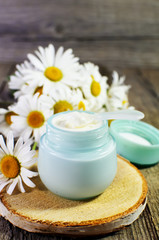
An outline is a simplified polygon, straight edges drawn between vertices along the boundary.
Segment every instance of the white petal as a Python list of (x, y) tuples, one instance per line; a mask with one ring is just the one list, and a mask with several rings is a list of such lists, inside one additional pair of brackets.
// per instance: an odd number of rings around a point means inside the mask
[(25, 142), (24, 140), (24, 144), (25, 148), (26, 146), (30, 148), (31, 148), (31, 144), (32, 145), (34, 141), (33, 142), (33, 138), (28, 138)]
[(60, 64), (60, 60), (64, 49), (63, 47), (60, 47), (57, 51), (55, 58), (55, 64), (54, 62), (55, 66), (58, 66)]
[[(33, 130), (33, 135), (35, 139), (35, 142), (39, 143), (41, 135), (40, 134), (40, 128), (36, 129)], [(42, 127), (41, 126), (41, 128), (42, 128)]]
[(54, 47), (51, 43), (46, 50), (46, 57), (48, 65), (49, 66), (54, 66), (55, 51)]
[(26, 148), (23, 148), (23, 146), (19, 151), (16, 156), (19, 160), (20, 163), (22, 163), (24, 158), (25, 158), (27, 154), (29, 154), (30, 149)]
[(39, 46), (38, 50), (39, 48), (39, 52), (37, 51), (36, 50), (37, 55), (41, 61), (41, 62), (44, 66), (46, 69), (49, 65), (48, 64), (48, 58), (46, 52), (46, 50), (49, 48), (47, 47), (44, 49), (43, 47)]
[(7, 179), (9, 178), (7, 178), (2, 174), (0, 172), (0, 181), (4, 180), (5, 182)]
[[(27, 141), (23, 143), (21, 148), (23, 153), (25, 154), (26, 153), (30, 151), (31, 147), (31, 146), (27, 144)], [(29, 142), (30, 142), (30, 141), (29, 140)]]
[(10, 131), (9, 132), (7, 136), (7, 147), (10, 155), (13, 155), (14, 142), (13, 133), (14, 132)]
[(34, 165), (37, 161), (37, 159), (36, 158), (32, 158), (31, 160), (23, 162), (22, 165), (24, 167), (30, 167)]
[(123, 84), (125, 80), (125, 76), (121, 76), (120, 79), (119, 83), (120, 81), (120, 85), (122, 85)]
[(17, 141), (14, 148), (14, 155), (17, 156), (17, 155), (21, 149), (23, 145), (23, 139), (21, 136)]
[(117, 72), (115, 71), (114, 70), (112, 74), (113, 80), (113, 84), (116, 84), (114, 85), (118, 84), (119, 78), (119, 76)]
[(29, 138), (27, 137), (30, 136), (32, 132), (32, 129), (29, 127), (24, 128), (26, 129), (21, 129), (21, 131), (18, 131), (18, 129), (13, 129), (14, 131), (14, 136), (16, 137), (20, 137), (20, 135), (23, 139), (23, 141), (25, 141)]
[(37, 176), (38, 176), (38, 172), (34, 172), (22, 167), (21, 170), (21, 172), (24, 174), (22, 175), (26, 174), (24, 175), (30, 178)]
[(39, 102), (44, 109), (45, 106), (45, 110), (47, 108), (51, 109), (55, 103), (55, 100), (54, 102), (53, 98), (50, 97), (45, 95), (41, 95), (39, 98)]
[(19, 130), (19, 131), (29, 125), (27, 125), (26, 117), (20, 116), (11, 116), (11, 119), (12, 123), (11, 128), (15, 130)]
[(1, 108), (0, 109), (0, 114), (4, 114), (8, 112), (8, 110)]
[(22, 179), (25, 184), (30, 187), (33, 188), (36, 186), (28, 177), (23, 174), (21, 174)]
[(7, 180), (9, 181), (6, 181), (0, 184), (0, 193), (4, 187), (8, 184), (12, 182), (12, 180)]
[(4, 122), (5, 120), (5, 119), (4, 115), (0, 115), (0, 123)]
[(31, 106), (30, 106), (32, 110), (39, 110), (37, 108), (37, 104), (39, 100), (38, 97), (39, 97), (39, 93), (37, 93), (32, 97), (31, 102)]
[(19, 190), (23, 193), (25, 192), (25, 190), (23, 186), (21, 177), (19, 175), (18, 178), (18, 186)]
[(1, 134), (0, 137), (0, 145), (3, 151), (7, 154), (9, 154), (9, 152), (7, 148), (3, 138)]
[(32, 64), (37, 68), (42, 71), (46, 70), (45, 69), (43, 65), (39, 59), (32, 54), (28, 54), (28, 57)]
[[(31, 145), (32, 143), (32, 139), (26, 140), (28, 141), (23, 143), (23, 139), (24, 138), (20, 137), (17, 142), (14, 149), (14, 154), (18, 159), (21, 155), (22, 158), (24, 158), (26, 153), (29, 159), (33, 154), (33, 153), (30, 154)], [(35, 153), (34, 154), (35, 156)]]
[(10, 128), (10, 125), (7, 124), (5, 120), (4, 122), (1, 122), (0, 127), (1, 129), (0, 130), (4, 135), (3, 131), (4, 133), (4, 128), (5, 130), (6, 131), (8, 132)]
[(2, 174), (0, 174), (0, 184), (2, 184), (2, 183), (7, 181), (9, 179), (7, 178)]
[(30, 150), (30, 149), (29, 147), (29, 151), (25, 153), (25, 155), (23, 157), (22, 163), (29, 161), (33, 158), (34, 158), (34, 157), (36, 153), (36, 151), (34, 150)]
[(6, 155), (2, 149), (0, 147), (0, 160)]
[(11, 195), (14, 189), (18, 182), (18, 178), (15, 178), (12, 183), (12, 185), (11, 183), (8, 189), (7, 188), (7, 192), (10, 196)]
[(48, 66), (45, 55), (45, 52), (41, 53), (39, 51), (35, 51), (36, 54), (40, 60), (43, 64), (44, 68), (47, 68)]
[(21, 116), (25, 117), (27, 116), (29, 111), (28, 110), (28, 102), (27, 104), (25, 99), (24, 101), (24, 96), (20, 96), (22, 97), (19, 97), (19, 100), (17, 104), (12, 107), (12, 111)]
[(31, 135), (32, 131), (31, 127), (28, 127), (28, 128), (24, 130), (21, 134), (21, 136), (22, 136), (24, 141), (27, 141), (28, 139)]
[(35, 155), (36, 154), (32, 153), (32, 150), (31, 152), (29, 147), (29, 149), (25, 148), (21, 150), (22, 151), (18, 153), (18, 158), (22, 165), (23, 165), (24, 162), (27, 162), (31, 160)]

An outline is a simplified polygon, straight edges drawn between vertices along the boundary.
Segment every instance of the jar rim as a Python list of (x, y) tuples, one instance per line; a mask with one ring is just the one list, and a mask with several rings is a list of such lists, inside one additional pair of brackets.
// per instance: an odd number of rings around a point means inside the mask
[(107, 132), (108, 130), (108, 122), (107, 120), (103, 120), (102, 123), (102, 125), (100, 127), (93, 129), (78, 131), (72, 131), (65, 129), (59, 128), (54, 125), (53, 126), (52, 120), (58, 116), (63, 114), (67, 114), (71, 112), (79, 112), (91, 114), (96, 114), (93, 112), (89, 111), (73, 110), (71, 111), (67, 111), (58, 113), (53, 115), (47, 120), (47, 124), (53, 129), (58, 130), (60, 132), (64, 133), (68, 133), (68, 132), (72, 134), (82, 134), (90, 132), (94, 133), (96, 131), (104, 129), (106, 126), (107, 128)]

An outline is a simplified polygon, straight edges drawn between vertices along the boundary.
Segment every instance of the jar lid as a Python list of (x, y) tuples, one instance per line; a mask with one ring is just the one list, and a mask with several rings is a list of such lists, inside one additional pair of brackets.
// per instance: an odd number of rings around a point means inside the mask
[(117, 146), (117, 153), (121, 155), (126, 158), (133, 163), (140, 165), (150, 165), (155, 164), (159, 162), (159, 130), (151, 125), (141, 121), (116, 120), (111, 123), (110, 130), (111, 135), (112, 135), (116, 142)]

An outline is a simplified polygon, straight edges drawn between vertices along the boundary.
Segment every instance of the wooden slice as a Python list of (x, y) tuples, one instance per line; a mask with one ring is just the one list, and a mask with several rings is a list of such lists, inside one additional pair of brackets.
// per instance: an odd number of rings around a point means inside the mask
[(13, 224), (25, 230), (32, 232), (59, 234), (70, 236), (86, 236), (106, 234), (119, 229), (134, 222), (139, 216), (144, 209), (146, 204), (147, 184), (143, 176), (139, 170), (126, 160), (118, 156), (118, 168), (116, 176), (112, 184), (106, 189), (104, 193), (92, 199), (81, 201), (73, 201), (62, 198), (52, 193), (46, 189), (38, 177), (35, 180), (37, 187), (33, 189), (28, 189), (26, 193), (19, 193), (15, 190), (14, 195), (9, 195), (5, 193), (1, 193), (0, 209), (0, 213)]

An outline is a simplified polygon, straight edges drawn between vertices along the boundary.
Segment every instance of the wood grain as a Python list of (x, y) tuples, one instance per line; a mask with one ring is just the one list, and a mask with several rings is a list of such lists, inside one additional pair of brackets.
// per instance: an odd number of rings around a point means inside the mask
[(159, 7), (159, 2), (156, 0), (135, 0), (131, 1), (123, 0), (118, 1), (118, 0), (107, 1), (103, 0), (66, 0), (68, 1), (60, 0), (44, 0), (46, 1), (40, 0), (29, 1), (21, 0), (8, 0), (2, 1), (0, 1), (1, 6), (0, 11), (0, 33), (3, 35), (10, 34), (14, 34), (18, 40), (18, 35), (36, 38), (37, 37), (52, 37), (60, 39), (67, 38), (81, 38), (79, 39), (106, 37), (112, 36), (117, 37), (123, 37), (127, 36), (135, 38), (136, 36), (141, 37), (159, 37), (159, 21), (158, 17)]
[(159, 203), (159, 194), (158, 196), (159, 188), (158, 180), (159, 178), (159, 166), (157, 165), (149, 168), (147, 168), (142, 170), (143, 175), (145, 175), (148, 182), (149, 193), (148, 198), (149, 203), (148, 208), (148, 212), (149, 210), (148, 216), (151, 216), (151, 219), (149, 219), (153, 222), (159, 237), (159, 207), (158, 209)]
[(150, 71), (146, 69), (145, 70), (141, 70), (142, 77), (144, 78), (147, 83), (148, 81), (150, 86), (151, 84), (151, 92), (153, 92), (156, 96), (157, 99), (159, 99), (159, 72), (156, 70), (152, 70)]
[(15, 36), (11, 36), (7, 37), (2, 37), (0, 41), (0, 62), (22, 62), (27, 58), (27, 54), (32, 52), (32, 53), (36, 50), (39, 45), (46, 47), (49, 43), (53, 43), (56, 49), (61, 46), (64, 46), (65, 49), (72, 48), (74, 52), (74, 54), (80, 58), (80, 62), (86, 62), (90, 61), (96, 64), (110, 68), (124, 68), (125, 66), (129, 68), (135, 67), (150, 68), (158, 68), (159, 64), (159, 40), (114, 40), (110, 39), (110, 40), (105, 39), (101, 40), (71, 40), (67, 41), (63, 40), (59, 41), (55, 41), (51, 38), (47, 39), (44, 38), (40, 40), (38, 38), (34, 39), (22, 39), (20, 36), (19, 39), (15, 39)]
[(131, 1), (123, 0), (114, 0), (110, 1), (100, 0), (52, 0), (54, 1), (46, 0), (27, 0), (6, 0), (4, 1), (0, 0), (0, 62), (21, 62), (26, 58), (26, 54), (33, 51), (40, 45), (45, 46), (51, 42), (58, 48), (61, 44), (66, 48), (70, 47), (74, 49), (75, 54), (81, 58), (81, 61), (92, 61), (101, 65), (120, 67), (148, 67), (157, 68), (159, 61), (159, 20), (158, 16), (159, 8), (159, 2), (156, 0), (135, 0)]
[[(123, 70), (119, 72), (127, 77), (126, 78), (126, 83), (131, 85), (132, 86), (130, 90), (129, 95), (130, 104), (134, 106), (135, 106), (135, 108), (145, 113), (145, 117), (143, 120), (148, 123), (149, 123), (158, 128), (159, 128), (159, 104), (158, 91), (159, 81), (156, 81), (156, 79), (155, 75), (152, 75), (152, 71), (153, 73), (154, 71), (142, 69), (143, 70), (135, 69), (137, 70), (127, 69), (121, 69)], [(151, 81), (149, 81), (149, 75), (151, 75)], [(147, 76), (145, 79), (145, 74), (147, 74)], [(157, 73), (158, 72), (159, 74), (159, 71), (155, 71)]]

